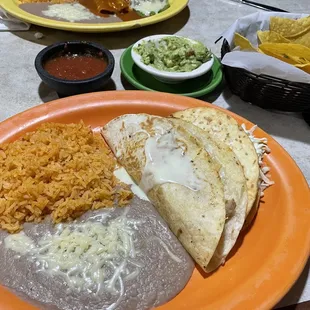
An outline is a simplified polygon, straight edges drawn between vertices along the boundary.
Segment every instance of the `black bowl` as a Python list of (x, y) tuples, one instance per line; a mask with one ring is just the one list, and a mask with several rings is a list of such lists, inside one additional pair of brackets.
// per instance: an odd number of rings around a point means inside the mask
[[(62, 97), (102, 90), (104, 86), (110, 79), (114, 69), (115, 64), (115, 60), (111, 52), (102, 46), (96, 43), (81, 41), (71, 41), (67, 42), (62, 42), (56, 43), (45, 48), (36, 56), (35, 63), (35, 67), (38, 74), (44, 83), (45, 83), (51, 88), (55, 89), (59, 96)], [(46, 61), (62, 52), (62, 51), (81, 54), (85, 53), (98, 54), (100, 51), (107, 62), (107, 65), (105, 71), (91, 78), (80, 80), (71, 80), (61, 79), (51, 75), (45, 70), (43, 66)]]

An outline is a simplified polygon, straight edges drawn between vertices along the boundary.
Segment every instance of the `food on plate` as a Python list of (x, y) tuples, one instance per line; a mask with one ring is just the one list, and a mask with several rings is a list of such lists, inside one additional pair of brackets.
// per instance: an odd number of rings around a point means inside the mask
[(149, 201), (148, 197), (147, 196), (143, 191), (134, 181), (123, 167), (119, 167), (114, 171), (114, 175), (122, 182), (128, 185), (130, 185), (131, 191), (138, 197), (143, 200)]
[(72, 3), (76, 2), (74, 1), (76, 0), (19, 0), (20, 3), (41, 3), (45, 2), (53, 4), (71, 3)]
[(184, 287), (190, 278), (196, 261), (205, 273), (212, 272), (225, 262), (232, 250), (243, 228), (251, 222), (256, 213), (261, 194), (271, 183), (266, 174), (270, 169), (263, 164), (263, 155), (269, 152), (266, 139), (254, 137), (255, 126), (249, 130), (224, 112), (211, 108), (199, 107), (176, 112), (166, 117), (143, 114), (126, 114), (113, 119), (100, 129), (101, 136), (82, 123), (69, 125), (49, 123), (42, 125), (15, 141), (0, 146), (0, 228), (1, 262), (0, 283), (41, 308), (89, 310), (98, 309), (131, 309), (144, 310), (156, 307), (175, 297)]
[(211, 158), (220, 166), (219, 175), (223, 184), (226, 214), (226, 219), (224, 229), (220, 240), (210, 262), (207, 267), (207, 273), (212, 271), (225, 262), (225, 259), (233, 247), (237, 239), (245, 221), (247, 204), (247, 190), (246, 179), (241, 165), (234, 153), (225, 143), (213, 137), (207, 132), (192, 124), (181, 119), (169, 119), (176, 126), (180, 126), (186, 130), (196, 139), (200, 141)]
[(258, 125), (254, 125), (251, 129), (247, 129), (244, 124), (241, 124), (241, 127), (247, 134), (254, 146), (258, 157), (258, 161), (260, 169), (259, 171), (260, 175), (259, 180), (259, 191), (255, 202), (250, 212), (247, 216), (245, 226), (248, 226), (252, 222), (256, 215), (259, 206), (260, 198), (264, 196), (264, 190), (275, 183), (269, 179), (267, 175), (271, 169), (263, 162), (264, 155), (270, 153), (268, 145), (268, 140), (264, 137), (261, 138), (255, 137), (254, 133)]
[(264, 155), (270, 151), (267, 145), (267, 140), (254, 137), (253, 133), (256, 127), (248, 130), (243, 126), (239, 126), (236, 120), (220, 110), (206, 107), (202, 107), (198, 108), (194, 108), (174, 113), (173, 116), (187, 121), (208, 132), (208, 134), (218, 141), (221, 141), (231, 148), (240, 162), (246, 178), (248, 200), (247, 205), (245, 227), (251, 223), (256, 214), (260, 198), (265, 188), (273, 184), (265, 174), (269, 172), (268, 167), (265, 167), (262, 159)]
[(309, 73), (310, 53), (310, 16), (298, 19), (292, 19), (275, 16), (270, 18), (270, 29), (265, 31), (259, 30), (257, 33), (259, 43), (257, 48), (246, 38), (239, 33), (235, 33), (234, 38), (234, 45), (242, 50), (256, 51), (278, 59), (294, 66), (304, 71)]
[(77, 3), (80, 3), (87, 6), (89, 5), (95, 9), (98, 13), (109, 13), (107, 14), (119, 13), (125, 10), (128, 10), (130, 5), (130, 1), (128, 0), (78, 0), (80, 1), (72, 0), (20, 0), (21, 3), (43, 3), (45, 2), (51, 4)]
[(133, 9), (139, 14), (143, 16), (152, 16), (164, 11), (170, 7), (169, 1), (167, 0), (132, 0), (131, 3), (131, 8)]
[(57, 55), (49, 59), (44, 63), (43, 67), (49, 74), (61, 79), (70, 80), (81, 80), (91, 78), (96, 76), (104, 72), (108, 65), (107, 60), (102, 56), (104, 55), (89, 53), (77, 54), (67, 53), (63, 51)]
[(44, 17), (49, 17), (53, 19), (57, 19), (64, 20), (71, 22), (76, 22), (92, 20), (95, 21), (100, 20), (100, 16), (96, 15), (87, 8), (79, 3), (71, 3), (53, 4), (49, 5), (42, 3), (32, 4), (30, 3), (21, 5), (21, 8), (30, 13), (38, 15), (40, 14)]
[(89, 0), (19, 0), (21, 9), (33, 14), (58, 20), (63, 20), (71, 22), (89, 22), (93, 23), (112, 22), (135, 20), (157, 14), (165, 10), (170, 7), (168, 0)]
[[(97, 9), (98, 13), (105, 13), (109, 14), (114, 13), (119, 13), (124, 12), (129, 10), (130, 6), (130, 0), (93, 0)], [(92, 2), (89, 0), (82, 0), (81, 2), (82, 4), (88, 2)]]
[(78, 217), (87, 211), (107, 207), (112, 207), (116, 203), (121, 206), (127, 205), (132, 197), (132, 193), (127, 186), (119, 182), (113, 174), (116, 166), (116, 162), (110, 150), (99, 135), (94, 133), (82, 123), (78, 124), (58, 124), (48, 123), (40, 126), (34, 131), (27, 133), (16, 141), (0, 145), (0, 173), (1, 177), (0, 196), (0, 228), (12, 233), (19, 231), (25, 222), (40, 222), (46, 215), (51, 214), (54, 223), (73, 219)]
[(190, 278), (194, 268), (194, 264), (191, 258), (150, 203), (135, 197), (128, 206), (122, 208), (112, 207), (89, 212), (73, 222), (53, 225), (47, 219), (38, 225), (33, 223), (27, 224), (24, 230), (18, 234), (10, 235), (4, 232), (0, 232), (0, 240), (2, 248), (0, 255), (2, 267), (0, 271), (0, 278), (1, 284), (14, 291), (18, 291), (20, 296), (33, 303), (41, 309), (87, 310), (102, 309), (133, 309), (142, 310), (151, 309), (160, 305), (175, 297), (184, 287)]
[[(266, 175), (270, 169), (263, 164), (263, 155), (269, 151), (266, 138), (256, 138), (253, 133), (256, 127), (247, 130), (245, 126), (241, 126), (231, 117), (225, 113), (212, 108), (200, 107), (177, 112), (169, 118), (165, 118), (144, 114), (130, 114), (121, 116), (109, 122), (102, 130), (102, 134), (114, 153), (118, 161), (145, 193), (183, 245), (205, 272), (212, 272), (223, 263), (236, 242), (242, 228), (248, 226), (252, 221), (256, 214), (260, 198), (265, 188), (273, 184)], [(223, 205), (211, 211), (210, 206), (215, 205), (212, 186), (207, 194), (201, 195), (201, 191), (206, 192), (204, 181), (210, 186), (216, 184), (216, 188), (223, 196), (225, 209), (223, 214)], [(198, 230), (200, 238), (193, 238)], [(207, 225), (203, 219), (208, 217), (209, 221)], [(218, 174), (219, 179), (214, 176), (214, 172)], [(218, 229), (211, 228), (210, 223)], [(219, 183), (223, 185), (221, 190)], [(220, 222), (222, 215), (224, 220)]]
[(258, 157), (253, 144), (247, 135), (234, 118), (219, 110), (205, 107), (195, 108), (174, 113), (173, 116), (188, 121), (206, 131), (216, 139), (221, 141), (231, 148), (240, 162), (244, 170), (244, 174), (247, 180), (247, 188), (248, 200), (246, 213), (248, 214), (253, 206), (257, 196), (258, 192), (259, 170)]
[(165, 118), (144, 114), (131, 114), (121, 116), (111, 121), (103, 127), (102, 134), (119, 162), (147, 195), (158, 211), (185, 248), (202, 268), (207, 272), (207, 266), (215, 251), (223, 231), (226, 217), (223, 186), (219, 174), (220, 167), (205, 150), (203, 144), (182, 127)]
[(146, 40), (139, 44), (134, 49), (135, 52), (141, 56), (141, 60), (145, 65), (149, 65), (161, 71), (178, 72), (190, 72), (200, 67), (204, 63), (210, 60), (212, 56), (211, 52), (200, 42), (192, 40), (187, 38), (175, 36), (167, 36), (155, 41), (156, 40)]

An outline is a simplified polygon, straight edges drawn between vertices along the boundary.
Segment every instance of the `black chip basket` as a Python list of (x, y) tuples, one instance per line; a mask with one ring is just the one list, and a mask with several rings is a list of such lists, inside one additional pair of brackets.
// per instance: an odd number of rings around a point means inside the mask
[[(310, 84), (304, 83), (294, 82), (266, 75), (258, 75), (241, 68), (236, 68), (224, 65), (224, 76), (231, 91), (245, 101), (266, 109), (273, 109), (291, 112), (310, 112)], [(221, 49), (221, 57), (223, 58), (226, 53), (230, 52), (230, 44), (224, 39)]]

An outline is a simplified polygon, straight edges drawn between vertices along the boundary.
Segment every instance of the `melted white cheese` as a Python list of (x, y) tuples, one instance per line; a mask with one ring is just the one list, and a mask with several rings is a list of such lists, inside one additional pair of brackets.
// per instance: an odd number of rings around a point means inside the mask
[[(81, 292), (81, 290), (96, 294), (103, 289), (107, 290), (112, 294), (121, 294), (121, 288), (120, 277), (131, 275), (130, 280), (134, 280), (142, 267), (141, 263), (135, 261), (136, 257), (135, 242), (135, 234), (140, 223), (139, 221), (128, 219), (126, 215), (128, 211), (127, 207), (123, 214), (115, 219), (110, 221), (105, 225), (99, 222), (92, 221), (93, 219), (83, 223), (74, 222), (69, 224), (61, 224), (57, 225), (56, 234), (49, 234), (38, 241), (37, 245), (27, 236), (22, 232), (18, 234), (8, 236), (5, 240), (5, 247), (22, 254), (30, 253), (41, 266), (41, 270), (53, 275), (58, 275), (65, 279), (69, 286)], [(93, 217), (98, 219), (98, 214)], [(104, 213), (103, 220), (106, 217)]]
[(70, 22), (74, 22), (79, 21), (92, 19), (99, 18), (99, 16), (97, 16), (90, 12), (87, 8), (82, 5), (78, 3), (66, 3), (62, 4), (55, 4), (49, 5), (47, 10), (42, 11), (43, 15), (54, 18), (59, 18), (64, 19)]
[(135, 259), (135, 254), (133, 237), (134, 235), (134, 229), (125, 214), (111, 221), (106, 226), (98, 222), (90, 222), (68, 225), (54, 235), (51, 235), (44, 239), (38, 242), (38, 251), (36, 254), (37, 259), (44, 265), (45, 271), (55, 274), (65, 275), (68, 279), (68, 284), (78, 290), (82, 289), (97, 293), (102, 289), (104, 283), (106, 283), (105, 289), (114, 294), (120, 293), (120, 288), (115, 287), (119, 278), (126, 270), (128, 273), (127, 258)]
[(180, 263), (182, 262), (182, 260), (174, 254), (172, 253), (168, 247), (168, 246), (164, 241), (159, 238), (155, 236), (154, 237), (149, 239), (149, 241), (150, 241), (154, 240), (159, 242), (161, 246), (165, 249), (167, 253), (175, 262)]
[(141, 199), (147, 201), (149, 201), (148, 197), (146, 195), (143, 191), (132, 179), (125, 169), (125, 168), (122, 167), (114, 171), (114, 175), (122, 182), (128, 185), (131, 185), (131, 189), (133, 193)]
[(152, 14), (150, 13), (156, 14), (158, 13), (162, 10), (169, 4), (167, 0), (132, 0), (131, 3), (131, 7), (135, 10), (140, 12), (146, 16), (148, 16)]
[[(44, 271), (52, 276), (57, 275), (63, 278), (71, 289), (78, 291), (85, 291), (96, 295), (103, 290), (118, 296), (117, 300), (108, 309), (115, 309), (121, 300), (124, 294), (124, 281), (132, 281), (136, 279), (144, 265), (137, 259), (137, 240), (136, 235), (143, 221), (127, 218), (129, 207), (127, 207), (121, 216), (109, 221), (107, 214), (95, 215), (85, 222), (73, 222), (69, 224), (57, 224), (55, 234), (49, 234), (38, 241), (37, 244), (23, 232), (16, 234), (7, 236), (4, 241), (5, 247), (21, 254), (29, 254), (36, 262), (40, 267), (39, 271)], [(181, 263), (181, 259), (171, 252), (167, 244), (159, 238), (155, 236), (151, 240), (157, 240), (171, 259), (178, 263)]]
[(6, 237), (4, 241), (5, 247), (10, 249), (21, 254), (25, 254), (29, 252), (35, 248), (35, 244), (23, 231), (17, 234), (13, 234)]
[(196, 175), (194, 171), (193, 165), (190, 159), (186, 154), (181, 144), (177, 142), (175, 135), (171, 132), (167, 132), (167, 133), (148, 138), (145, 145), (146, 164), (143, 171), (140, 186), (143, 190), (146, 193), (156, 185), (167, 183), (177, 183), (193, 190), (200, 190), (202, 182)]

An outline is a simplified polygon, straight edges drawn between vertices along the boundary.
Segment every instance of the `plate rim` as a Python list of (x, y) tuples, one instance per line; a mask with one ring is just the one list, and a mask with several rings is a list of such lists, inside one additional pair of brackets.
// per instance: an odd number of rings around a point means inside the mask
[[(176, 108), (181, 107), (208, 106), (220, 110), (233, 117), (240, 123), (244, 122), (247, 125), (254, 125), (250, 121), (230, 111), (203, 101), (173, 94), (138, 91), (107, 91), (80, 95), (56, 100), (33, 107), (9, 118), (0, 123), (0, 132), (9, 131), (9, 134), (0, 133), (0, 143), (11, 138), (20, 131), (43, 122), (51, 116), (63, 115), (61, 114), (66, 109), (66, 114), (74, 111), (92, 108), (101, 107), (115, 101), (115, 104), (135, 104), (143, 106), (143, 104), (158, 101), (157, 104), (164, 107), (165, 106)], [(285, 283), (281, 283), (281, 287), (271, 292), (267, 299), (261, 300), (260, 309), (269, 309), (275, 305), (289, 290), (299, 277), (305, 266), (308, 260), (310, 252), (310, 231), (308, 230), (306, 235), (304, 235), (304, 243), (307, 245), (301, 248), (297, 255), (293, 253), (295, 259), (298, 264), (293, 273), (290, 273), (290, 277), (286, 279)], [(286, 157), (298, 177), (305, 193), (305, 201), (310, 203), (310, 193), (308, 184), (302, 172), (294, 160), (282, 146), (273, 138), (260, 128), (260, 132), (274, 143), (281, 152), (281, 155)], [(20, 121), (24, 126), (15, 127)], [(166, 103), (170, 100), (175, 103), (173, 105)], [(246, 301), (250, 302), (250, 298)], [(235, 307), (230, 308), (235, 310)]]
[(123, 22), (105, 23), (87, 23), (69, 22), (59, 21), (38, 16), (29, 13), (19, 8), (19, 7), (15, 0), (2, 0), (1, 7), (6, 11), (13, 16), (20, 19), (25, 22), (36, 25), (48, 28), (55, 29), (77, 32), (108, 32), (121, 31), (133, 29), (142, 27), (160, 22), (169, 19), (174, 16), (181, 12), (188, 4), (189, 0), (173, 0), (168, 9), (164, 11), (159, 14), (137, 20)]
[[(215, 54), (213, 54), (214, 58), (214, 63), (212, 67), (216, 64), (220, 65), (219, 66), (219, 70), (216, 73), (215, 80), (216, 78), (216, 80), (212, 86), (206, 86), (204, 89), (190, 93), (174, 94), (172, 95), (180, 95), (188, 97), (197, 98), (201, 97), (210, 93), (216, 89), (221, 83), (223, 80), (223, 72), (221, 67), (221, 63), (220, 61)], [(125, 49), (122, 54), (120, 58), (120, 68), (121, 72), (129, 83), (133, 86), (140, 90), (150, 91), (154, 92), (158, 92), (158, 91), (151, 88), (145, 86), (137, 82), (131, 77), (126, 69), (125, 60), (125, 58), (128, 54), (132, 60), (131, 53), (131, 48), (132, 50), (134, 44), (132, 44), (132, 45)], [(132, 65), (136, 66), (135, 64)], [(150, 73), (145, 72), (148, 74)]]

